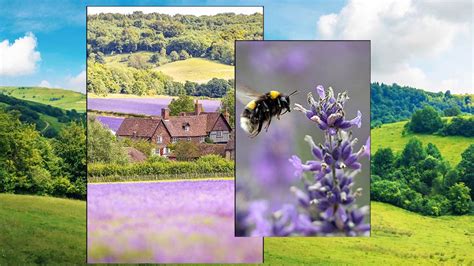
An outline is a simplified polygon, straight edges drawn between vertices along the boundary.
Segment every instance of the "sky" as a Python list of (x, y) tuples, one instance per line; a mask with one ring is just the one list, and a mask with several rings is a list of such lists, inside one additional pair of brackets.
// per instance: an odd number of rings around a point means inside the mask
[[(266, 0), (242, 0), (232, 1), (233, 5), (251, 6), (264, 6), (265, 28), (265, 39), (313, 40), (322, 39), (358, 39), (371, 40), (372, 61), (372, 82), (396, 83), (432, 91), (443, 91), (450, 90), (455, 93), (469, 93), (473, 87), (473, 3), (469, 0), (438, 1), (382, 0), (377, 1), (357, 0), (317, 0), (311, 1), (293, 0), (274, 1)], [(114, 1), (92, 0), (78, 1), (74, 0), (16, 1), (0, 0), (0, 86), (35, 86), (58, 87), (85, 92), (86, 71), (86, 6), (109, 5), (117, 6), (124, 5), (185, 5), (204, 6), (229, 5), (228, 1), (130, 1), (118, 0)], [(201, 8), (195, 15), (206, 11)], [(241, 12), (253, 12), (253, 8)], [(207, 12), (217, 12), (212, 8)], [(177, 12), (170, 8), (167, 12)], [(190, 12), (187, 7), (183, 12)]]

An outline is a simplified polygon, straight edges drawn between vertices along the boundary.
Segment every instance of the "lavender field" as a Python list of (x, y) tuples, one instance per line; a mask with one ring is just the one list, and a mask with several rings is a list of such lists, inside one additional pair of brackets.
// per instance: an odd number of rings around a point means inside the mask
[(119, 262), (152, 263), (150, 262), (171, 263), (261, 263), (263, 258), (262, 238), (234, 238), (234, 182), (230, 180), (216, 180), (214, 181), (191, 181), (91, 184), (88, 185), (88, 263)]
[[(130, 114), (153, 115), (161, 115), (161, 109), (168, 106), (172, 99), (170, 98), (87, 98), (87, 110), (103, 111), (125, 113)], [(203, 107), (205, 112), (214, 112), (220, 107), (221, 103), (219, 100), (199, 100)]]
[(124, 119), (123, 117), (114, 117), (100, 116), (96, 116), (96, 119), (105, 126), (114, 131), (114, 132), (118, 132), (117, 131)]

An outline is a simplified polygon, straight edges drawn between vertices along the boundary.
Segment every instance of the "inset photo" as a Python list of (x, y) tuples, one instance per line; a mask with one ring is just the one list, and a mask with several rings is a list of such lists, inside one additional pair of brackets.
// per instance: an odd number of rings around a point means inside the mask
[(236, 209), (235, 236), (273, 236), (280, 237), (303, 236), (349, 236), (370, 236), (370, 41), (236, 41)]
[(88, 182), (87, 205), (87, 262), (92, 263), (263, 263), (263, 238), (236, 238), (234, 232), (235, 150), (234, 43), (236, 39), (263, 40), (263, 6), (154, 7), (132, 6), (123, 7), (103, 6), (91, 7), (87, 7), (87, 121)]

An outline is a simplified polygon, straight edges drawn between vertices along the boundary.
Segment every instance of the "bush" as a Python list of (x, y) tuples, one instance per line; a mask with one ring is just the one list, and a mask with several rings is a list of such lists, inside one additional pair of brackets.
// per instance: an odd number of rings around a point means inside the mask
[(88, 177), (95, 177), (120, 176), (138, 176), (155, 175), (153, 176), (176, 174), (211, 174), (220, 173), (229, 175), (233, 175), (234, 166), (234, 162), (222, 159), (223, 160), (217, 160), (209, 158), (205, 158), (204, 160), (199, 160), (192, 162), (169, 161), (165, 162), (148, 162), (136, 164), (114, 164), (92, 163), (88, 164)]
[(422, 109), (417, 111), (413, 114), (409, 125), (409, 129), (413, 132), (418, 133), (433, 133), (439, 130), (443, 127), (443, 123), (439, 114), (432, 106), (426, 106)]
[(465, 214), (469, 212), (471, 200), (470, 193), (470, 188), (466, 187), (464, 183), (456, 183), (454, 186), (450, 187), (449, 191), (448, 196), (452, 203), (452, 209), (453, 213), (458, 214)]
[(456, 116), (460, 114), (461, 114), (461, 110), (457, 106), (453, 106), (444, 110), (444, 115), (449, 117), (452, 116)]

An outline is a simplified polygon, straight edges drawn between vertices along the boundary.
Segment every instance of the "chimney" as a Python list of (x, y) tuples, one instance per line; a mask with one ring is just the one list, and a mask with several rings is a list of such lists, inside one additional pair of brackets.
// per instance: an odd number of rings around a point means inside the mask
[(195, 114), (198, 115), (202, 112), (202, 104), (197, 101), (199, 100), (196, 100), (195, 107)]
[(167, 108), (162, 108), (161, 111), (161, 115), (163, 120), (169, 120), (170, 112), (171, 111)]

